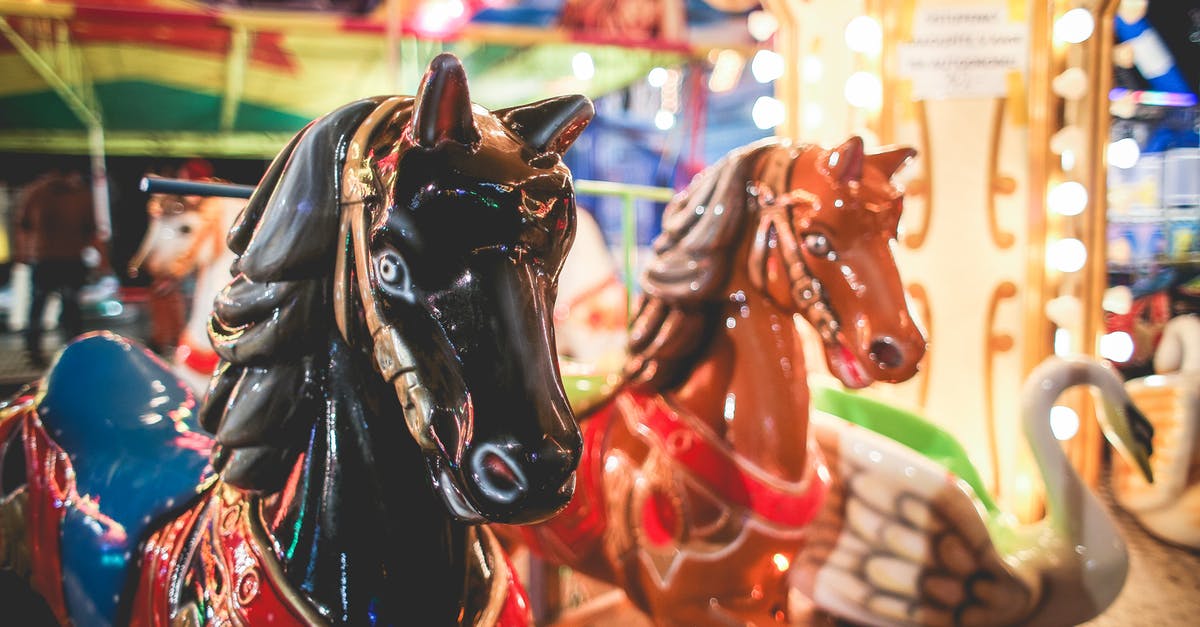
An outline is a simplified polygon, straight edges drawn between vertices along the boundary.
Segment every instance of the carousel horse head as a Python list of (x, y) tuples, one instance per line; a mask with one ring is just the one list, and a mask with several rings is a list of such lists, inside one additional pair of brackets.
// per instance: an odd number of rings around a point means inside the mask
[(223, 235), (229, 224), (229, 216), (235, 215), (243, 203), (234, 199), (193, 197), (170, 194), (153, 194), (147, 203), (149, 221), (146, 232), (138, 249), (129, 264), (130, 275), (137, 275), (144, 266), (154, 277), (179, 279), (211, 263), (220, 256), (224, 248)]
[[(464, 69), (451, 54), (434, 59), (416, 97), (369, 98), (346, 106), (312, 123), (275, 159), (229, 236), (229, 246), (238, 254), (232, 283), (218, 296), (208, 332), (223, 362), (213, 379), (201, 418), (222, 445), (215, 462), (227, 484), (262, 492), (281, 489), (318, 415), (338, 389), (366, 396), (361, 412), (377, 415), (358, 438), (379, 438), (381, 433), (407, 433), (414, 442), (381, 443), (377, 456), (419, 449), (433, 485), (456, 520), (531, 523), (564, 508), (572, 494), (582, 440), (559, 379), (551, 322), (557, 278), (574, 233), (575, 205), (571, 175), (560, 158), (591, 119), (593, 107), (584, 96), (566, 96), (491, 112), (470, 103)], [(371, 374), (330, 383), (344, 360)]]
[(925, 337), (912, 319), (891, 250), (902, 208), (902, 194), (890, 179), (916, 152), (909, 148), (892, 148), (866, 154), (861, 138), (854, 137), (832, 151), (770, 139), (739, 149), (702, 173), (666, 209), (663, 232), (655, 244), (656, 256), (642, 282), (648, 298), (633, 328), (631, 374), (635, 380), (660, 387), (677, 378), (698, 345), (693, 338), (707, 332), (718, 316), (701, 314), (715, 304), (744, 301), (743, 285), (758, 291), (782, 311), (802, 316), (820, 335), (829, 371), (854, 389), (878, 380), (897, 383), (914, 375), (925, 351)]

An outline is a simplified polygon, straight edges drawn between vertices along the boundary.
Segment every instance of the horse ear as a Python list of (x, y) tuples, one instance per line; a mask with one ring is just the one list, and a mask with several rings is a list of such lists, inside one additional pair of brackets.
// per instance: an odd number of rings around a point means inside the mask
[(497, 110), (493, 113), (511, 130), (523, 139), (527, 145), (539, 153), (552, 152), (561, 155), (570, 147), (594, 117), (594, 107), (590, 99), (582, 95), (566, 95), (547, 99), (515, 107)]
[(877, 169), (888, 179), (892, 177), (911, 159), (916, 156), (917, 151), (911, 147), (903, 146), (885, 148), (878, 152), (866, 155), (866, 163)]
[(842, 183), (861, 180), (863, 172), (864, 156), (864, 146), (862, 138), (858, 136), (854, 136), (829, 153), (828, 164), (830, 175), (833, 179)]
[(447, 141), (473, 147), (481, 137), (474, 120), (465, 71), (457, 57), (448, 53), (443, 53), (434, 58), (423, 78), (417, 95), (414, 113), (411, 121), (413, 137), (417, 143), (423, 147), (433, 149)]

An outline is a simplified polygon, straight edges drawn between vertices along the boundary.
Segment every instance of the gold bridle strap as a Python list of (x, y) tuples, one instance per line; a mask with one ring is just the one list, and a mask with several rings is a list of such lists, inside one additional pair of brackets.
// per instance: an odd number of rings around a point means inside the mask
[(807, 272), (807, 267), (799, 251), (800, 247), (792, 227), (794, 207), (801, 206), (815, 207), (820, 202), (818, 197), (803, 190), (795, 190), (780, 196), (775, 196), (764, 184), (752, 183), (747, 190), (751, 198), (757, 205), (760, 221), (748, 259), (750, 279), (755, 288), (766, 293), (766, 265), (769, 252), (769, 232), (773, 227), (789, 279), (792, 298), (800, 313), (818, 333), (827, 346), (841, 345), (838, 339), (840, 324), (825, 299), (820, 281)]
[[(373, 173), (364, 161), (364, 151), (377, 127), (390, 116), (405, 99), (394, 96), (382, 102), (360, 125), (348, 147), (342, 182), (342, 212), (334, 277), (334, 318), (340, 333), (349, 344), (353, 342), (349, 322), (352, 318), (350, 295), (355, 288), (362, 302), (366, 326), (371, 338), (373, 360), (382, 377), (393, 385), (403, 405), (406, 423), (413, 437), (424, 446), (435, 446), (430, 426), (424, 419), (431, 414), (432, 395), (417, 377), (414, 356), (397, 329), (386, 323), (372, 286), (373, 270), (368, 243), (368, 217), (365, 211), (365, 199), (377, 195), (372, 186)], [(350, 280), (349, 255), (353, 255), (354, 273), (357, 277), (357, 286), (347, 285)]]

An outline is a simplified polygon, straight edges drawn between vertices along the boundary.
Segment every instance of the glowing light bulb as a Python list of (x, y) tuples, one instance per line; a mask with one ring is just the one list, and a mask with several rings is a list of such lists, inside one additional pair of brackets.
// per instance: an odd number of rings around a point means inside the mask
[(1071, 343), (1071, 334), (1066, 328), (1059, 328), (1055, 330), (1053, 343), (1054, 347), (1054, 353), (1059, 356), (1066, 356), (1074, 353)]
[(1055, 185), (1050, 191), (1047, 198), (1049, 209), (1054, 213), (1065, 216), (1075, 216), (1083, 212), (1088, 202), (1088, 194), (1086, 188), (1081, 184), (1075, 181), (1067, 181)]
[(1052, 243), (1047, 249), (1046, 259), (1049, 266), (1061, 272), (1068, 273), (1075, 272), (1083, 268), (1087, 259), (1087, 252), (1086, 247), (1080, 239), (1070, 238), (1065, 238)]
[(1094, 19), (1089, 11), (1083, 8), (1076, 8), (1068, 11), (1058, 18), (1053, 27), (1053, 34), (1057, 40), (1073, 44), (1077, 44), (1087, 40), (1092, 35), (1094, 28)]
[(676, 119), (675, 114), (669, 111), (661, 109), (655, 113), (654, 122), (657, 129), (665, 131), (671, 129), (675, 124)]
[(772, 560), (777, 569), (781, 572), (786, 572), (790, 567), (790, 560), (786, 555), (779, 553), (773, 554)]
[(575, 77), (582, 81), (587, 81), (592, 79), (595, 74), (595, 66), (592, 56), (586, 52), (580, 52), (575, 54), (572, 60), (572, 70)]
[(848, 103), (856, 107), (866, 109), (878, 109), (882, 102), (882, 84), (879, 78), (872, 73), (861, 71), (852, 74), (847, 80), (844, 90), (844, 95)]
[(443, 34), (448, 32), (464, 17), (466, 10), (463, 0), (432, 0), (421, 5), (416, 16), (416, 29), (429, 34)]
[(774, 51), (764, 49), (757, 52), (754, 57), (751, 63), (751, 70), (754, 77), (759, 83), (768, 83), (777, 79), (783, 75), (785, 69), (785, 65), (783, 57)]
[(747, 28), (752, 37), (757, 41), (765, 41), (775, 34), (778, 29), (778, 22), (774, 15), (766, 11), (757, 10), (751, 12), (747, 17)]
[(649, 72), (647, 76), (647, 82), (653, 87), (660, 88), (664, 86), (668, 79), (668, 72), (665, 68), (659, 67), (654, 67)]
[(1060, 441), (1065, 441), (1070, 439), (1078, 433), (1080, 422), (1078, 414), (1070, 407), (1058, 405), (1051, 408), (1050, 413), (1050, 422), (1051, 430), (1055, 438)]
[(752, 119), (757, 127), (764, 130), (776, 127), (784, 121), (785, 117), (785, 108), (782, 102), (770, 96), (762, 96), (757, 99), (752, 110)]
[(1060, 161), (1061, 167), (1064, 172), (1069, 172), (1074, 169), (1077, 161), (1073, 150), (1069, 149), (1064, 149), (1060, 156)]
[(1136, 140), (1130, 137), (1126, 137), (1109, 144), (1107, 151), (1108, 162), (1115, 167), (1122, 169), (1128, 169), (1134, 167), (1140, 158), (1140, 149)]
[(802, 65), (802, 78), (804, 82), (813, 83), (820, 81), (823, 75), (823, 63), (820, 58), (814, 55), (808, 55), (804, 57)]
[(1129, 333), (1122, 331), (1118, 331), (1104, 335), (1100, 338), (1099, 347), (1099, 352), (1101, 356), (1114, 362), (1123, 363), (1128, 361), (1133, 356), (1134, 350), (1134, 343), (1132, 338)]
[(844, 32), (844, 36), (847, 46), (853, 51), (870, 55), (878, 55), (882, 49), (883, 32), (880, 23), (872, 17), (863, 15), (853, 18), (847, 25)]

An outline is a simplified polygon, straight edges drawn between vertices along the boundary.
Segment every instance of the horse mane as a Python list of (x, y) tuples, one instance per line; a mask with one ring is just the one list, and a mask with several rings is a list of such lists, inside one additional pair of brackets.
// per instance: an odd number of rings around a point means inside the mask
[(227, 244), (239, 256), (231, 269), (234, 278), (216, 298), (208, 332), (220, 361), (198, 414), (203, 427), (217, 436), (213, 465), (225, 482), (247, 491), (272, 492), (281, 488), (305, 442), (306, 431), (324, 413), (325, 361), (333, 328), (332, 288), (341, 212), (341, 184), (348, 143), (360, 124), (384, 99), (374, 98), (348, 104), (315, 121), (298, 133), (274, 160), (228, 235)]
[(630, 384), (650, 392), (676, 385), (689, 370), (688, 364), (708, 347), (702, 338), (711, 337), (712, 326), (717, 323), (724, 296), (720, 291), (727, 283), (748, 212), (747, 187), (763, 154), (783, 147), (777, 139), (766, 139), (735, 150), (698, 174), (685, 189), (670, 202), (664, 212), (661, 232), (653, 244), (655, 257), (640, 280), (644, 294), (631, 329), (625, 375)]

